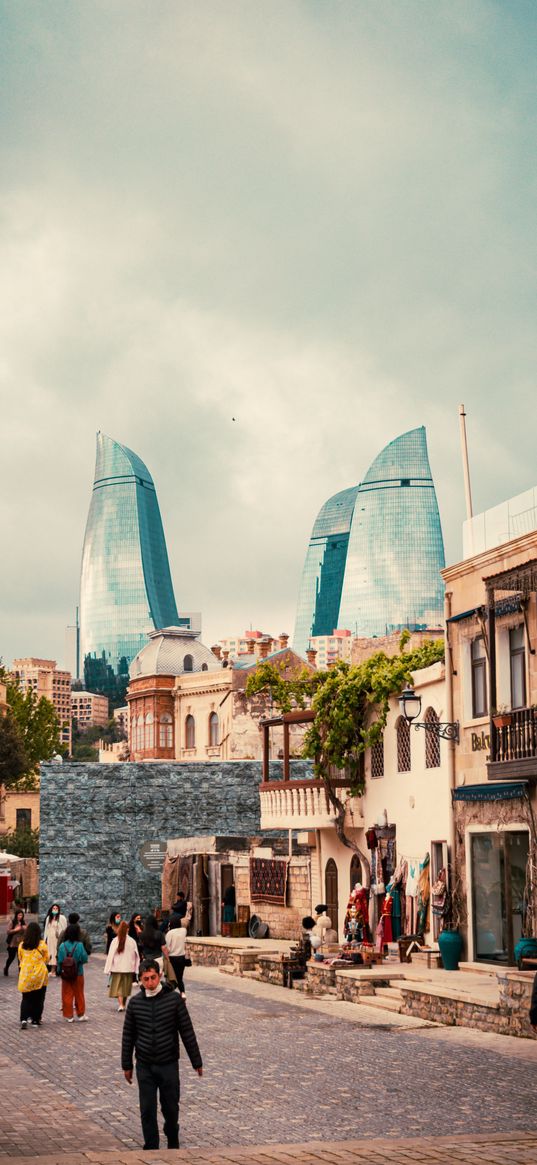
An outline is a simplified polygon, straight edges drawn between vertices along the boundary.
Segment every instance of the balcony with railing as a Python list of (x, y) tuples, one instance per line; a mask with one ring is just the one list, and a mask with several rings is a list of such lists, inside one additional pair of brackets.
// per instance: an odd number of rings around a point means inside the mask
[[(289, 731), (291, 724), (312, 722), (314, 714), (307, 710), (297, 710), (262, 722), (260, 726), (264, 734), (263, 747), (263, 777), (260, 789), (261, 829), (283, 829), (312, 830), (333, 826), (336, 819), (336, 810), (330, 801), (323, 781), (313, 777), (293, 776), (290, 758)], [(349, 795), (348, 781), (342, 773), (331, 773), (331, 782), (339, 799), (345, 804), (345, 827), (358, 829), (364, 826), (361, 799)], [(276, 774), (269, 764), (269, 744), (270, 728), (283, 725), (283, 763), (280, 772)]]
[(537, 707), (526, 707), (517, 709), (505, 714), (500, 725), (491, 720), (490, 743), (490, 759), (487, 765), (488, 778), (492, 780), (519, 779), (529, 779), (537, 777)]

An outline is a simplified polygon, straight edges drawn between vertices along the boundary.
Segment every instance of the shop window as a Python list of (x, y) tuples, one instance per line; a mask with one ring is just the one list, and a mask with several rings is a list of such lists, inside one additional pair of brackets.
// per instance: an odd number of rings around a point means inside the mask
[(211, 712), (209, 719), (209, 747), (217, 747), (219, 743), (219, 723), (218, 716), (215, 712)]
[(488, 712), (486, 652), (483, 637), (479, 637), (471, 643), (472, 698), (472, 718), (478, 718), (486, 716)]
[(161, 749), (171, 749), (173, 746), (173, 727), (172, 716), (168, 713), (160, 715), (159, 728), (159, 745)]
[(18, 831), (31, 830), (31, 809), (27, 808), (16, 808), (16, 830)]
[(191, 654), (187, 654), (184, 658), (183, 665), (184, 671), (189, 672), (193, 671), (193, 657)]
[(380, 778), (384, 776), (384, 737), (382, 736), (371, 746), (371, 778)]
[(397, 737), (397, 772), (409, 772), (411, 768), (410, 726), (404, 717), (400, 717), (397, 723), (396, 729)]
[[(425, 762), (426, 768), (436, 768), (440, 767), (441, 760), (440, 751), (440, 740), (435, 730), (432, 728), (425, 730)], [(424, 719), (427, 724), (438, 725), (439, 721), (437, 714), (433, 708), (428, 708), (425, 714)]]
[(511, 691), (511, 707), (515, 709), (524, 707), (526, 703), (526, 660), (524, 627), (522, 625), (509, 631), (510, 669)]
[(185, 725), (185, 747), (188, 749), (195, 749), (195, 721), (193, 716), (190, 714), (186, 716)]
[(145, 751), (152, 750), (154, 746), (154, 731), (153, 714), (150, 712), (146, 714), (145, 721), (145, 728), (144, 749)]

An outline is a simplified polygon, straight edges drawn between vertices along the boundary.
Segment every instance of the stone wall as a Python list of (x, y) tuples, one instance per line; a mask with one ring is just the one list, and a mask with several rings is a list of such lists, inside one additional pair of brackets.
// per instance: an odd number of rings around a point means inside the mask
[[(58, 899), (65, 911), (78, 910), (97, 944), (112, 909), (119, 909), (127, 919), (135, 909), (144, 912), (161, 904), (161, 871), (145, 869), (139, 851), (144, 842), (165, 842), (170, 838), (210, 835), (260, 835), (259, 785), (261, 774), (258, 761), (215, 762), (200, 763), (158, 762), (109, 765), (92, 763), (43, 764), (41, 770), (40, 899), (40, 915), (44, 914), (51, 902)], [(311, 770), (308, 762), (294, 761), (293, 770), (305, 778)], [(271, 762), (271, 780), (281, 777), (281, 763)]]

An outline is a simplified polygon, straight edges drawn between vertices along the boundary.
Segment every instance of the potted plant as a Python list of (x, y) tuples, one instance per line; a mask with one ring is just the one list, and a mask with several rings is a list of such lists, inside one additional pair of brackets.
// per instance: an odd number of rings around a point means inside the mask
[(497, 709), (493, 709), (492, 714), (492, 720), (496, 729), (501, 729), (509, 726), (512, 719), (512, 712), (504, 705), (500, 705)]
[(454, 881), (453, 887), (447, 891), (442, 918), (442, 926), (438, 938), (438, 945), (441, 955), (444, 969), (449, 971), (458, 969), (463, 946), (462, 938), (459, 927), (463, 912), (463, 905), (458, 884)]

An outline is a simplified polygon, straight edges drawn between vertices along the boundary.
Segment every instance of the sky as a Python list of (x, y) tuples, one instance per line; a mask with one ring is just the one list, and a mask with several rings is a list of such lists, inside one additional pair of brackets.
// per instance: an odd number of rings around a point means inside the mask
[(310, 530), (319, 508), (331, 494), (359, 482), (381, 447), (405, 430), (425, 424), (449, 562), (460, 561), (465, 510), (457, 406), (465, 403), (475, 512), (537, 484), (535, 459), (536, 77), (537, 8), (532, 0), (264, 0), (66, 0), (0, 0), (0, 656), (64, 657), (64, 627), (74, 619), (98, 428), (131, 448), (146, 462), (156, 484), (179, 609), (202, 611), (205, 643), (254, 627), (272, 633), (293, 632), (297, 592)]

